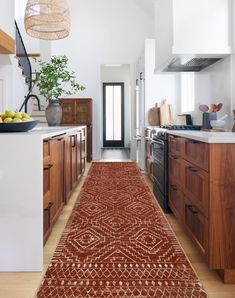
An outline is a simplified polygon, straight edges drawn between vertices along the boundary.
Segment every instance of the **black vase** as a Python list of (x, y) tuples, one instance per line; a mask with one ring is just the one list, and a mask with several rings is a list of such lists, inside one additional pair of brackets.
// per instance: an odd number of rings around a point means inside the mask
[(202, 123), (203, 121), (202, 125), (203, 123), (202, 127), (206, 129), (211, 129), (212, 127), (210, 123), (211, 120), (217, 120), (217, 113), (215, 112), (207, 112), (203, 113), (203, 119)]
[(45, 111), (47, 123), (48, 123), (48, 126), (59, 126), (61, 122), (62, 114), (62, 109), (60, 105), (59, 100), (49, 100), (49, 103)]

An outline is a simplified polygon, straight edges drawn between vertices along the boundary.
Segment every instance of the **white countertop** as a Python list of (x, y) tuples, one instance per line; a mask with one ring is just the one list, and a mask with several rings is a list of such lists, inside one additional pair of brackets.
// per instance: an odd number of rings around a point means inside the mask
[(190, 130), (192, 131), (186, 130), (181, 131), (177, 130), (168, 130), (167, 133), (173, 135), (178, 136), (195, 140), (207, 143), (235, 143), (235, 133), (231, 132), (212, 132), (200, 131), (196, 131)]
[(34, 128), (26, 132), (18, 132), (0, 133), (0, 139), (3, 138), (15, 137), (13, 138), (22, 137), (36, 137), (42, 139), (50, 138), (59, 135), (64, 134), (78, 130), (78, 128), (82, 128), (87, 126), (52, 126), (37, 126)]

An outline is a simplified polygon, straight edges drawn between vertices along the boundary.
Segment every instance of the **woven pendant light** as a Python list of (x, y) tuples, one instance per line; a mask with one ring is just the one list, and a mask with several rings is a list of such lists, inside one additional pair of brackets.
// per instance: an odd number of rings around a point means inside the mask
[(55, 40), (64, 38), (68, 36), (70, 31), (70, 19), (69, 8), (66, 0), (28, 0), (26, 5), (24, 23), (26, 32), (31, 36), (35, 38), (49, 40)]

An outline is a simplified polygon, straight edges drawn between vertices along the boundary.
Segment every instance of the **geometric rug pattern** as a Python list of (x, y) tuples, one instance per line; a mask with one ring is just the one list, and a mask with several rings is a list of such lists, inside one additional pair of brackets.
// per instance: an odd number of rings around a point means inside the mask
[(186, 297), (191, 298), (207, 297), (197, 277), (156, 201), (134, 162), (118, 162), (114, 163), (106, 162), (93, 163), (63, 234), (37, 294), (36, 298), (114, 298), (124, 297), (128, 298), (163, 297), (182, 298)]

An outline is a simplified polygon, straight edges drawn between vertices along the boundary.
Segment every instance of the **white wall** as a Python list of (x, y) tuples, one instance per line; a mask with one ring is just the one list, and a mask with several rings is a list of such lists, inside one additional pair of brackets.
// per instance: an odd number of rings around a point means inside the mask
[(196, 73), (195, 84), (195, 110), (192, 114), (194, 119), (195, 124), (202, 124), (202, 113), (198, 110), (199, 104), (205, 104), (210, 105), (212, 102), (217, 104), (221, 102), (223, 103), (223, 107), (217, 116), (219, 117), (225, 115), (223, 114), (228, 114), (230, 117), (226, 120), (227, 122), (226, 128), (231, 129), (233, 124), (231, 113), (232, 108), (231, 97), (231, 83), (232, 85), (231, 76), (231, 57), (229, 56), (201, 72)]
[[(131, 129), (130, 130), (131, 122), (131, 92), (130, 87), (131, 89), (130, 72), (130, 65), (123, 65), (120, 67), (112, 67), (102, 66), (101, 69), (101, 89), (103, 83), (109, 83), (109, 82), (113, 83), (117, 82), (120, 83), (124, 82), (124, 134), (125, 138), (124, 142), (124, 146), (128, 148), (130, 147), (130, 143)], [(102, 112), (103, 110), (103, 104), (102, 106)], [(102, 138), (103, 140), (103, 135)]]
[(0, 17), (0, 29), (4, 31), (13, 38), (14, 38), (15, 34), (14, 33), (14, 22), (15, 18), (14, 17), (15, 1), (13, 0), (1, 0)]
[[(131, 64), (132, 84), (134, 84), (134, 66), (144, 42), (144, 38), (153, 37), (154, 32), (154, 17), (142, 9), (135, 0), (101, 0), (97, 1), (87, 0), (71, 0), (69, 3), (71, 14), (71, 33), (68, 38), (58, 41), (52, 42), (52, 53), (57, 55), (66, 54), (69, 59), (71, 68), (75, 70), (79, 82), (86, 86), (86, 91), (77, 94), (78, 97), (92, 97), (94, 108), (93, 118), (94, 136), (93, 140), (94, 148), (94, 159), (100, 158), (100, 149), (102, 144), (101, 137), (101, 131), (102, 127), (101, 123), (102, 115), (101, 106), (102, 100), (100, 70), (100, 65), (110, 63)], [(132, 85), (132, 97), (134, 94), (134, 90)]]
[(173, 116), (175, 120), (177, 113), (178, 115), (180, 111), (179, 98), (179, 75), (172, 73), (173, 74), (159, 73), (154, 75), (155, 61), (155, 40), (150, 39), (145, 41), (145, 113), (146, 111), (145, 120), (145, 125), (148, 125), (147, 117), (148, 111), (150, 108), (154, 107), (157, 102), (159, 107), (165, 98), (171, 104), (173, 108)]

